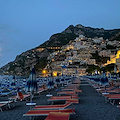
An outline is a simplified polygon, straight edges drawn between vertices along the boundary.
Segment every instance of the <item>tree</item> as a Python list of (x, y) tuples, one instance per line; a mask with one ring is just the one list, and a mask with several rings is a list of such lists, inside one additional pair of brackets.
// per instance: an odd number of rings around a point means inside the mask
[(105, 68), (106, 71), (110, 72), (110, 73), (114, 71), (114, 68), (115, 64), (113, 62), (112, 64), (108, 64)]
[(95, 70), (100, 71), (100, 67), (95, 65), (88, 65), (88, 67), (86, 71), (86, 72), (90, 73), (90, 74), (94, 72)]

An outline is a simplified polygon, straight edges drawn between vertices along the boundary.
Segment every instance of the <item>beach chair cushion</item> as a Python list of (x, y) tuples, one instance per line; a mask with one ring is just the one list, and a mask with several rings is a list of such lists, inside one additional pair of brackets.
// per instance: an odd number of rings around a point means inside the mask
[(54, 112), (50, 112), (50, 113), (46, 118), (45, 120), (69, 120), (69, 113), (64, 113)]
[(101, 91), (101, 93), (107, 92), (108, 93), (120, 93), (120, 88), (116, 88), (116, 89), (104, 91)]
[(73, 99), (78, 99), (78, 96), (74, 95), (70, 96), (54, 96), (48, 99), (48, 101), (56, 101), (63, 100), (71, 99), (75, 98)]
[(43, 84), (42, 88), (43, 86), (43, 89), (45, 89), (45, 85)]
[(22, 100), (20, 101), (24, 100), (28, 100), (26, 99), (30, 97), (30, 94), (27, 94), (23, 95), (23, 93), (19, 92), (18, 91), (17, 96), (13, 96), (7, 99), (13, 100), (17, 101), (15, 100)]
[(59, 92), (56, 94), (63, 95), (61, 94), (71, 95), (75, 95), (77, 94), (73, 91), (61, 91), (63, 92)]
[(66, 103), (79, 103), (79, 100), (77, 99), (68, 99), (67, 98)]
[(120, 99), (120, 94), (108, 94), (103, 96), (108, 98), (109, 99), (113, 99), (111, 98), (116, 99)]
[(24, 98), (23, 93), (19, 92), (17, 94), (18, 99), (23, 100)]
[(31, 110), (29, 111), (25, 114), (22, 116), (46, 116), (50, 114), (50, 112), (58, 112), (65, 113), (74, 114), (75, 113), (75, 109), (63, 109), (61, 110)]
[(62, 105), (47, 105), (35, 106), (34, 109), (63, 109), (71, 105), (73, 103), (70, 102), (68, 102)]

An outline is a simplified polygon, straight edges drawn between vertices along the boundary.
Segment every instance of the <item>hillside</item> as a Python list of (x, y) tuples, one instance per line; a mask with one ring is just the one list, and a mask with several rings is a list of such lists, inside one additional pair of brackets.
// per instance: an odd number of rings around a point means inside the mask
[(46, 58), (48, 57), (50, 53), (56, 50), (57, 49), (52, 49), (49, 47), (62, 47), (64, 45), (68, 44), (70, 40), (74, 40), (77, 36), (81, 35), (81, 34), (89, 38), (99, 37), (103, 37), (104, 39), (108, 39), (112, 41), (115, 40), (120, 41), (120, 29), (104, 30), (106, 29), (100, 28), (96, 28), (86, 27), (79, 24), (75, 26), (71, 25), (63, 31), (61, 33), (57, 33), (51, 36), (50, 39), (37, 47), (33, 49), (27, 51), (17, 56), (15, 60), (0, 68), (0, 73), (3, 74), (9, 74), (24, 75), (28, 75), (32, 66), (35, 66), (37, 73), (41, 73), (42, 69), (46, 66), (47, 62)]

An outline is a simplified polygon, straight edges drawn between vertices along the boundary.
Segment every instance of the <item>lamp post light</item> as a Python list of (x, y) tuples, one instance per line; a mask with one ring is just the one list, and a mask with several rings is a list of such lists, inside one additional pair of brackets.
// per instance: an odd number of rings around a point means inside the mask
[(44, 70), (42, 72), (44, 75), (45, 78), (46, 76), (47, 71), (45, 70)]

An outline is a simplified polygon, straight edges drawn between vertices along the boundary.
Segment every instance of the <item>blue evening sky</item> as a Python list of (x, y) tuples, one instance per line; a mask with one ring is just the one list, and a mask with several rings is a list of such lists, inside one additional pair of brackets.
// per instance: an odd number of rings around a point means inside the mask
[(57, 33), (61, 32), (70, 25), (74, 25), (81, 24), (85, 26), (95, 27), (96, 28), (113, 29), (120, 28), (120, 0), (0, 0), (0, 68), (9, 62), (10, 62), (14, 60), (16, 56), (27, 50), (31, 49), (38, 46), (50, 38), (51, 35)]

